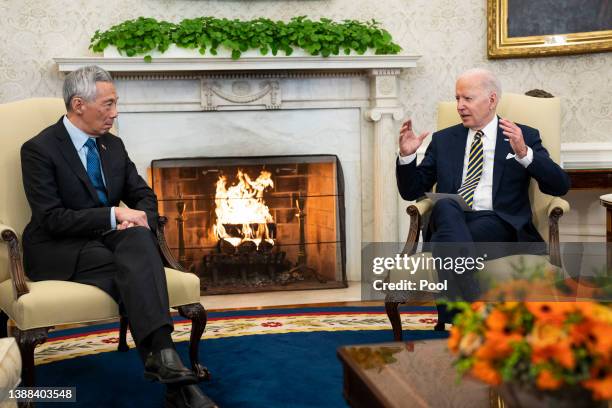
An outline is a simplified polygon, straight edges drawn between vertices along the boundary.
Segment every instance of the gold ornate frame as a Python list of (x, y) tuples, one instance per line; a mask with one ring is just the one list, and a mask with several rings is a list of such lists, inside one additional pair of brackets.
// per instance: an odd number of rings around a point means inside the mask
[(488, 23), (487, 34), (488, 42), (487, 46), (489, 59), (503, 58), (532, 57), (612, 51), (612, 30), (585, 32), (538, 36), (518, 37), (508, 37), (508, 0), (487, 0), (487, 17)]

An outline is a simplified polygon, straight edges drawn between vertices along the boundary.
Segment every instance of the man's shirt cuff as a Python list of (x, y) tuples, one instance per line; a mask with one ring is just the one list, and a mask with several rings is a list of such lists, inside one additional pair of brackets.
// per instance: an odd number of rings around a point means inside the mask
[(527, 154), (521, 159), (519, 159), (516, 155), (514, 156), (515, 160), (519, 162), (522, 166), (526, 168), (532, 163), (533, 159), (533, 153), (532, 149), (528, 146), (527, 147)]
[(111, 207), (110, 215), (110, 219), (111, 229), (116, 229), (117, 224), (115, 214), (115, 206)]
[(402, 156), (398, 154), (398, 159), (399, 165), (406, 165), (411, 163), (415, 160), (417, 155), (416, 152), (407, 156)]

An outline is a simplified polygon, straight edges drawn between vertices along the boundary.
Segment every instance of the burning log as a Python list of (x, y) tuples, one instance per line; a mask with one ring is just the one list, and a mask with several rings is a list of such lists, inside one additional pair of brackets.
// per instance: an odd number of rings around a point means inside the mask
[(255, 253), (257, 250), (257, 245), (255, 242), (248, 240), (244, 240), (239, 244), (237, 248), (237, 252), (240, 254), (246, 254)]
[(251, 238), (256, 239), (261, 237), (271, 239), (275, 239), (276, 235), (276, 223), (272, 222), (265, 223), (249, 223), (248, 225), (240, 224), (232, 224), (222, 223), (222, 229), (227, 235), (219, 238), (237, 237), (244, 238)]
[(236, 251), (236, 246), (229, 241), (225, 239), (221, 238), (218, 243), (219, 247), (219, 252), (226, 255), (231, 255), (235, 253)]
[(258, 249), (257, 247), (258, 252), (263, 253), (271, 253), (273, 248), (274, 248), (274, 244), (267, 240), (262, 240), (259, 244)]

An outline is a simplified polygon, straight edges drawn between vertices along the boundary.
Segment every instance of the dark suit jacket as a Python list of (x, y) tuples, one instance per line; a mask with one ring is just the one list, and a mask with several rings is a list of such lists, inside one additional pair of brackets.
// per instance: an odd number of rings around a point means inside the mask
[[(528, 242), (543, 241), (531, 221), (532, 217), (528, 191), (531, 178), (535, 178), (542, 193), (558, 196), (566, 194), (570, 186), (569, 176), (555, 163), (551, 160), (547, 151), (542, 145), (538, 130), (527, 126), (518, 124), (522, 131), (525, 142), (533, 151), (533, 161), (526, 169), (514, 159), (506, 159), (507, 153), (514, 153), (509, 142), (505, 138), (500, 127), (498, 127), (494, 159), (492, 195), (493, 211), (516, 229), (518, 240)], [(461, 184), (468, 129), (460, 124), (433, 133), (431, 142), (426, 151), (423, 161), (417, 166), (415, 161), (407, 165), (396, 164), (396, 173), (399, 192), (404, 200), (414, 200), (420, 198), (437, 183), (436, 191), (440, 193), (451, 193), (456, 194)]]
[[(80, 250), (87, 241), (97, 238), (110, 229), (110, 207), (105, 207), (100, 201), (61, 119), (25, 143), (20, 150), (24, 188), (33, 215), (23, 234), (24, 264), (26, 274), (33, 280), (68, 280), (74, 272)], [(133, 163), (129, 158), (121, 139), (108, 133), (97, 138), (97, 143), (110, 206), (117, 206), (122, 200), (128, 207), (145, 211), (152, 231), (157, 227), (157, 200), (155, 194), (138, 174)]]

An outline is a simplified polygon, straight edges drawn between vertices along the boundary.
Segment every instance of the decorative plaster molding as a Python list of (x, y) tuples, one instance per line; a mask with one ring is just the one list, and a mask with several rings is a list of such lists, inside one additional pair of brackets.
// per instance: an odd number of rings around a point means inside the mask
[(402, 119), (404, 113), (402, 108), (399, 103), (399, 90), (398, 77), (401, 72), (399, 69), (383, 69), (373, 69), (369, 71), (370, 81), (370, 108), (366, 113), (366, 119), (372, 121), (377, 122), (381, 120), (384, 115), (391, 115), (394, 120), (398, 120)]
[(378, 86), (381, 96), (397, 96), (396, 94), (395, 77), (390, 78), (389, 77), (385, 78), (382, 78)]
[(364, 71), (356, 70), (343, 70), (321, 71), (316, 71), (277, 71), (267, 72), (263, 71), (249, 72), (231, 72), (209, 73), (204, 73), (202, 77), (211, 78), (233, 79), (238, 78), (269, 79), (293, 79), (316, 78), (339, 78), (362, 77), (367, 75)]
[(372, 69), (368, 72), (370, 76), (396, 76), (400, 74), (401, 74), (401, 69), (380, 68), (374, 68), (376, 69)]
[(267, 109), (280, 109), (281, 97), (280, 86), (278, 81), (269, 81), (259, 82), (259, 91), (251, 92), (254, 82), (243, 80), (239, 80), (231, 82), (231, 92), (224, 91), (219, 83), (212, 81), (202, 79), (201, 84), (201, 104), (203, 109), (207, 111), (215, 111), (227, 106), (247, 108), (252, 108), (256, 106), (263, 106)]
[(135, 73), (131, 72), (118, 72), (113, 74), (113, 78), (134, 81), (138, 81), (157, 80), (161, 81), (170, 80), (197, 80), (201, 79), (204, 75), (193, 73), (148, 73), (144, 72), (144, 73), (139, 72)]
[(368, 121), (377, 122), (381, 120), (384, 115), (391, 115), (394, 120), (398, 121), (402, 119), (404, 115), (404, 110), (400, 107), (393, 107), (389, 108), (377, 108), (369, 109), (365, 111), (365, 117)]
[(363, 71), (351, 71), (335, 70), (333, 71), (323, 71), (291, 72), (286, 71), (264, 72), (230, 72), (208, 73), (180, 73), (172, 74), (161, 72), (146, 72), (142, 73), (118, 72), (113, 73), (114, 79), (133, 80), (165, 80), (220, 79), (295, 79), (318, 78), (340, 78), (363, 77), (368, 75)]

